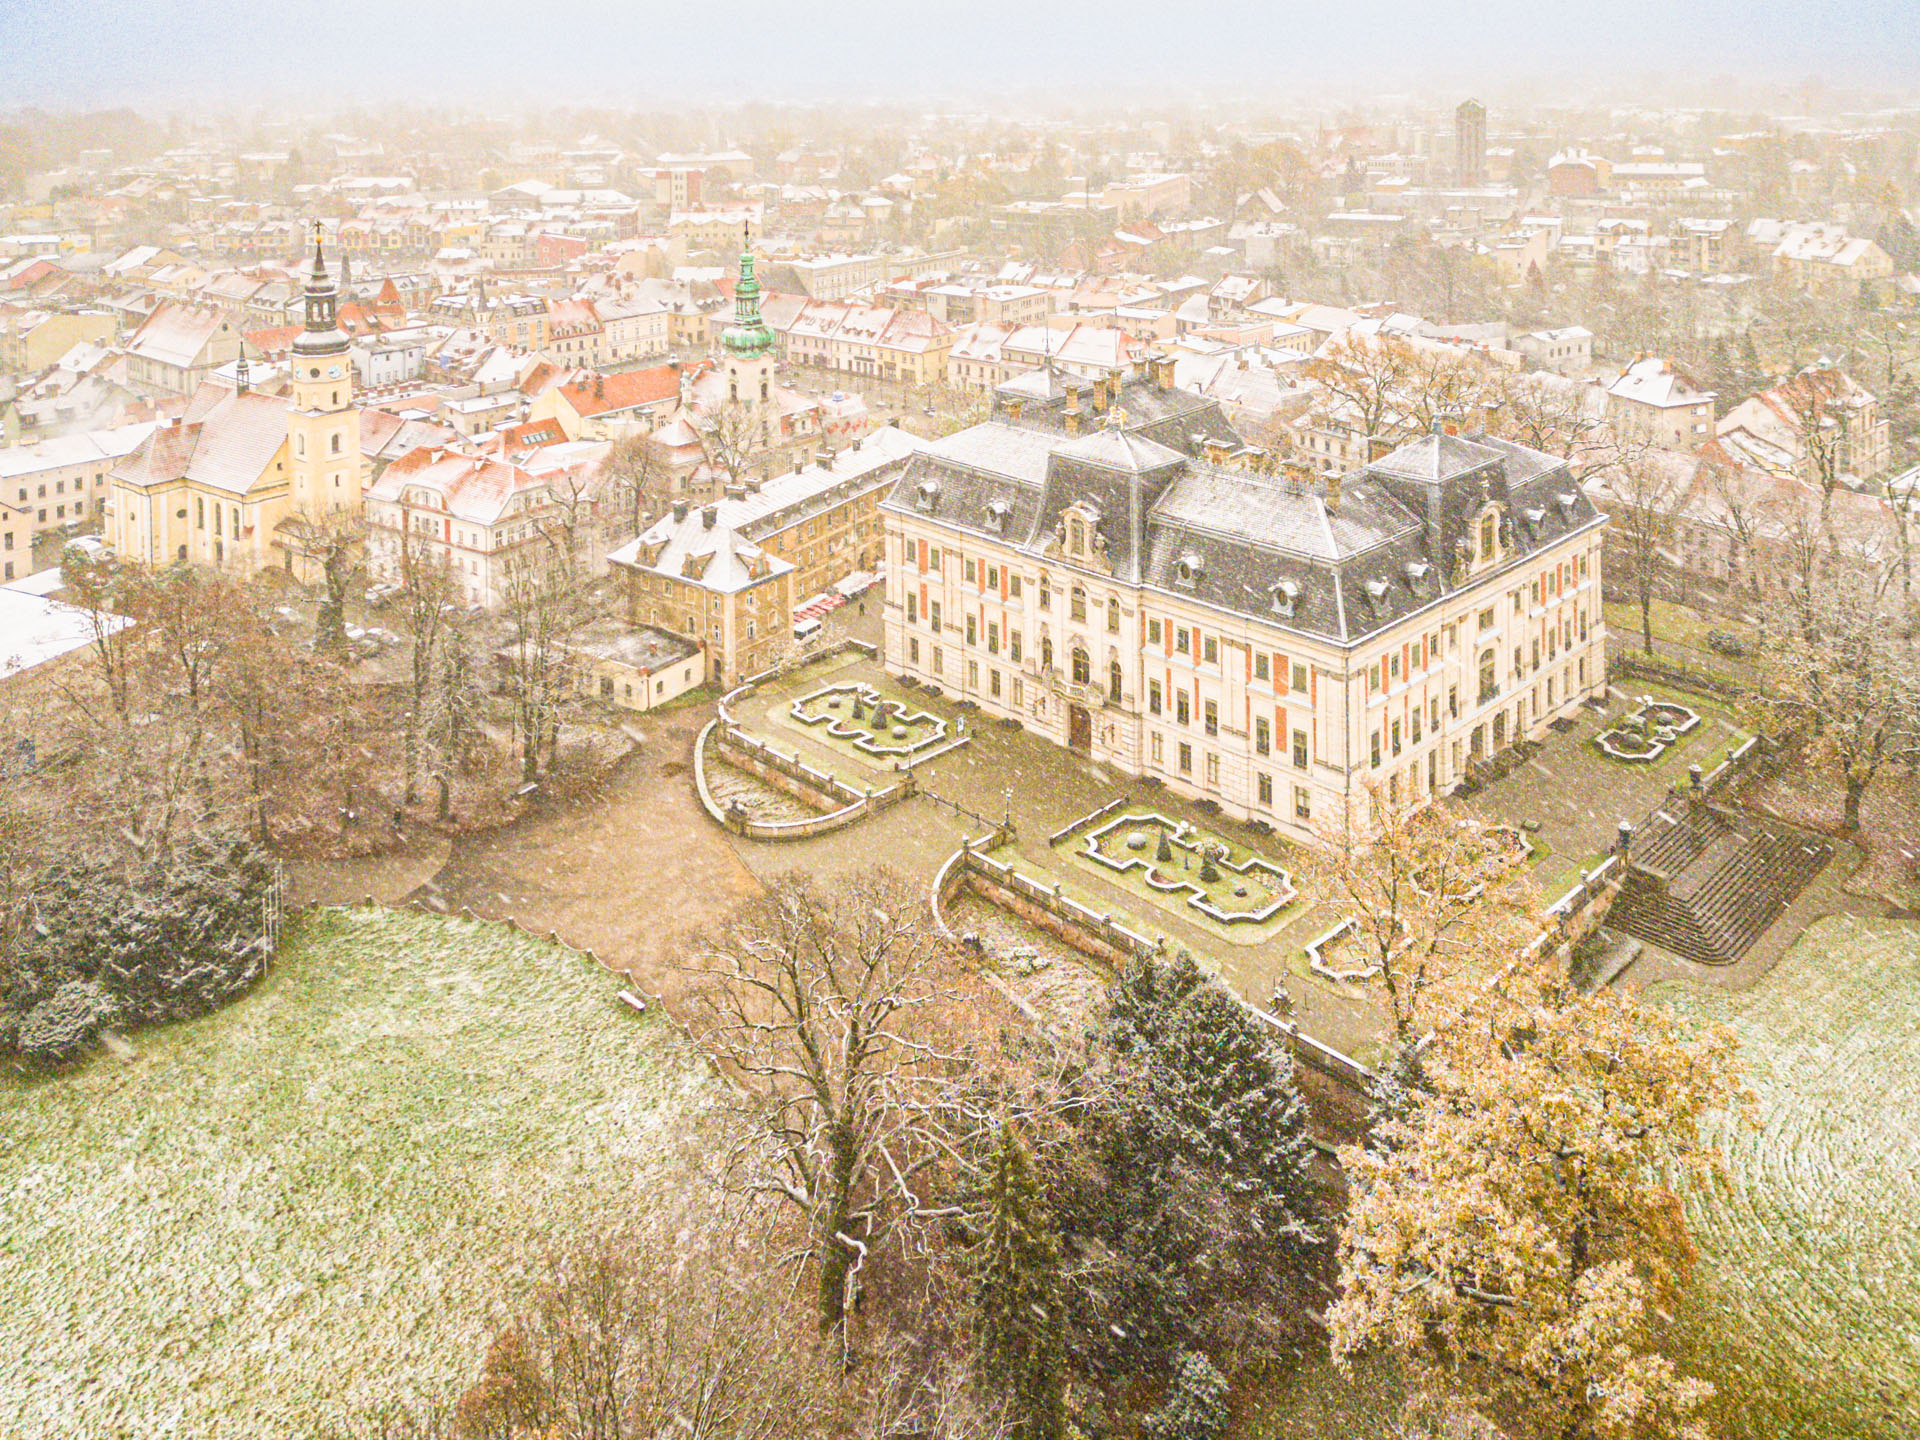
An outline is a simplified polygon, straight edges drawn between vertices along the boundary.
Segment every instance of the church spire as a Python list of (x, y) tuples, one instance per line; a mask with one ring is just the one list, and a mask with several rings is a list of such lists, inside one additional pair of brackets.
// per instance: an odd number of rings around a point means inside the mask
[(735, 322), (722, 331), (722, 345), (730, 355), (743, 359), (759, 358), (771, 350), (776, 342), (773, 333), (765, 322), (760, 309), (761, 288), (754, 274), (754, 259), (750, 246), (750, 231), (743, 225), (743, 244), (735, 293)]
[(323, 253), (321, 223), (316, 219), (312, 224), (313, 254), (308, 270), (304, 296), (304, 329), (291, 348), (296, 355), (306, 357), (345, 355), (349, 342), (337, 325), (338, 291), (327, 269)]

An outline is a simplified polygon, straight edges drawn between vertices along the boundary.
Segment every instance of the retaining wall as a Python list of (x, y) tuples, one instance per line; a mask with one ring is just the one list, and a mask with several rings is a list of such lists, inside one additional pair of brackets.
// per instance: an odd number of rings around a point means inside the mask
[[(757, 738), (715, 718), (704, 727), (695, 741), (693, 775), (698, 799), (711, 818), (729, 830), (748, 839), (775, 841), (799, 840), (835, 831), (903, 800), (915, 792), (911, 772), (883, 790), (874, 791), (856, 787), (805, 764), (797, 754), (788, 757)], [(795, 821), (774, 822), (757, 820), (741, 812), (723, 810), (711, 793), (706, 771), (710, 745), (723, 752), (716, 757), (745, 770), (787, 794), (824, 811), (820, 814)]]
[[(945, 918), (945, 905), (967, 889), (1050, 934), (1077, 951), (1110, 965), (1164, 950), (1164, 941), (1144, 936), (1069, 899), (977, 849), (969, 841), (945, 863), (935, 882), (933, 893), (935, 924), (951, 938), (953, 933)], [(1248, 1010), (1279, 1032), (1297, 1062), (1356, 1093), (1366, 1092), (1374, 1074), (1357, 1060), (1301, 1032), (1296, 1023), (1241, 1001)]]

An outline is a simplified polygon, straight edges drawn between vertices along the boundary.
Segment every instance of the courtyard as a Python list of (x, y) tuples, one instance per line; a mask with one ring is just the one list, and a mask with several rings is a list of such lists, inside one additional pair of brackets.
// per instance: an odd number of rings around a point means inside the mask
[[(1545, 731), (1538, 751), (1502, 777), (1478, 789), (1464, 802), (1475, 810), (1512, 825), (1536, 827), (1528, 832), (1538, 848), (1532, 874), (1549, 901), (1599, 865), (1617, 845), (1621, 820), (1637, 825), (1676, 788), (1686, 789), (1694, 764), (1705, 776), (1750, 738), (1729, 707), (1708, 697), (1635, 680), (1620, 694), (1611, 694), (1603, 710), (1585, 706), (1570, 728)], [(1683, 708), (1699, 720), (1660, 744), (1657, 752), (1643, 758), (1621, 759), (1603, 752), (1597, 741), (1643, 708), (1643, 700), (1650, 700), (1664, 719), (1667, 707)]]

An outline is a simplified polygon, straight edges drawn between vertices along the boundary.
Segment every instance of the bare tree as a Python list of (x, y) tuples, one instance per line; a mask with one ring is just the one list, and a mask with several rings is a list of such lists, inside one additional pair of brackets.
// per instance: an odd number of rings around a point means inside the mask
[(316, 620), (315, 647), (337, 653), (346, 649), (346, 606), (362, 552), (366, 531), (364, 516), (357, 510), (334, 508), (318, 514), (296, 516), (291, 523), (289, 542), (304, 562), (318, 574), (322, 592)]
[(1852, 563), (1829, 553), (1806, 554), (1816, 548), (1802, 540), (1802, 566), (1787, 597), (1785, 624), (1767, 638), (1762, 664), (1766, 684), (1756, 703), (1774, 724), (1805, 725), (1810, 759), (1836, 773), (1843, 790), (1842, 829), (1851, 834), (1859, 828), (1861, 801), (1890, 758), (1910, 755), (1920, 743), (1920, 663), (1910, 625), (1888, 602), (1889, 570), (1864, 562)]
[(669, 492), (671, 476), (650, 436), (636, 433), (616, 441), (605, 466), (605, 499), (610, 516), (620, 516), (623, 539), (638, 535), (650, 519), (659, 512)]
[(1643, 649), (1652, 654), (1651, 609), (1659, 568), (1675, 534), (1676, 512), (1686, 490), (1682, 480), (1653, 453), (1642, 450), (1608, 473), (1602, 504), (1626, 565), (1628, 579), (1641, 612)]
[(725, 477), (724, 483), (730, 483), (744, 475), (750, 461), (770, 448), (765, 406), (738, 399), (730, 399), (693, 415), (693, 424), (709, 465)]
[(1351, 413), (1366, 438), (1393, 438), (1407, 429), (1399, 409), (1418, 367), (1417, 359), (1408, 343), (1391, 337), (1366, 337), (1349, 334), (1331, 340), (1304, 368), (1304, 374)]
[(568, 1242), (549, 1255), (543, 1281), (490, 1348), (480, 1381), (463, 1396), (455, 1415), (464, 1437), (564, 1435), (576, 1440), (648, 1440), (671, 1433), (692, 1440), (765, 1440), (801, 1432), (842, 1408), (842, 1400), (779, 1276), (761, 1264), (765, 1251), (779, 1243), (764, 1207), (667, 1175), (659, 1204), (640, 1219)]
[(409, 533), (401, 535), (398, 553), (401, 621), (412, 642), (409, 673), (409, 705), (404, 719), (403, 760), (403, 804), (416, 805), (424, 745), (436, 706), (436, 687), (444, 676), (443, 651), (450, 634), (457, 605), (463, 597), (459, 579), (443, 559), (421, 538)]
[(816, 1313), (822, 1332), (842, 1330), (865, 1262), (877, 1247), (935, 1217), (960, 1213), (939, 1197), (939, 1172), (988, 1129), (989, 1114), (969, 1103), (976, 1039), (967, 1033), (982, 1003), (953, 946), (933, 929), (923, 896), (892, 873), (872, 870), (827, 890), (800, 873), (780, 877), (684, 966), (696, 981), (694, 1029), (708, 1048), (749, 1086), (744, 1107), (757, 1142), (744, 1171), (750, 1192), (776, 1195), (792, 1206), (807, 1226), (806, 1252), (816, 1273)]

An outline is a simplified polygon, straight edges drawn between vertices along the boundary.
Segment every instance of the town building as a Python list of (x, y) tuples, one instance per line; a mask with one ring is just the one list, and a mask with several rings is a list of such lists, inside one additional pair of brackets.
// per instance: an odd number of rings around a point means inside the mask
[(797, 364), (807, 364), (858, 376), (919, 386), (944, 379), (953, 339), (952, 329), (925, 311), (828, 301), (809, 303), (799, 309), (782, 333), (786, 358)]
[(1694, 451), (1712, 436), (1714, 392), (1703, 390), (1668, 358), (1642, 357), (1633, 362), (1608, 389), (1607, 417), (1616, 435), (1623, 443), (1639, 442), (1680, 451)]
[(939, 689), (1125, 774), (1144, 776), (1305, 841), (1376, 793), (1385, 803), (1411, 802), (1450, 790), (1490, 759), (1605, 690), (1599, 515), (1560, 459), (1502, 440), (1435, 433), (1396, 449), (1346, 477), (1262, 476), (1217, 459), (1238, 442), (1216, 407), (1175, 391), (1162, 373), (1109, 390), (1098, 428), (1079, 430), (1074, 412), (1017, 381), (997, 392), (990, 420), (932, 444), (909, 462), (882, 508), (886, 526), (885, 664), (890, 672)]
[(1830, 468), (1833, 479), (1858, 483), (1880, 479), (1891, 467), (1890, 423), (1882, 414), (1877, 396), (1846, 373), (1834, 367), (1813, 367), (1738, 404), (1716, 424), (1715, 447), (1728, 459), (1770, 475), (1794, 477), (1809, 484), (1822, 484), (1821, 469)]
[(72, 534), (100, 528), (107, 509), (109, 471), (136, 450), (155, 430), (153, 422), (144, 422), (41, 439), (29, 444), (0, 448), (0, 580), (11, 581), (31, 571), (36, 544), (47, 534)]
[(166, 303), (157, 308), (127, 341), (127, 380), (147, 392), (184, 397), (192, 394), (213, 370), (234, 360), (242, 353), (243, 341), (241, 330), (229, 314), (213, 307)]
[(338, 519), (361, 513), (364, 468), (348, 338), (337, 325), (337, 288), (326, 267), (316, 226), (312, 259), (305, 279), (305, 328), (289, 350), (290, 395), (273, 397), (252, 390), (242, 366), (233, 390), (213, 383), (196, 388), (181, 419), (156, 428), (132, 455), (110, 471), (104, 535), (123, 559), (152, 566), (182, 559), (248, 573), (277, 564), (307, 583)]
[(689, 639), (705, 653), (705, 677), (727, 685), (774, 665), (790, 647), (794, 606), (853, 576), (877, 573), (881, 562), (883, 526), (878, 506), (920, 443), (901, 429), (884, 427), (841, 452), (766, 480), (748, 478), (730, 487), (724, 498), (701, 505), (676, 498), (668, 514), (607, 558), (621, 583), (627, 623), (652, 626)]
[(1487, 175), (1486, 150), (1486, 114), (1484, 106), (1475, 99), (1462, 101), (1455, 111), (1455, 182), (1462, 186), (1478, 186), (1486, 183)]
[(376, 582), (399, 583), (410, 559), (446, 567), (458, 582), (466, 604), (493, 609), (505, 602), (516, 574), (546, 566), (564, 550), (586, 575), (598, 574), (605, 568), (596, 476), (576, 469), (544, 472), (468, 452), (436, 446), (419, 448), (391, 463), (366, 495), (367, 569)]

